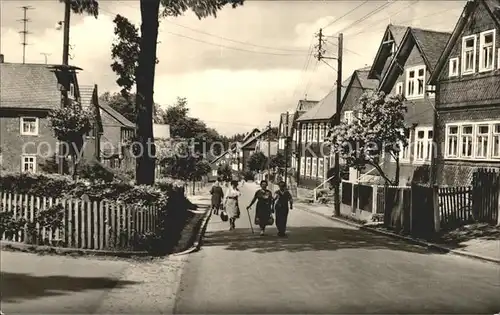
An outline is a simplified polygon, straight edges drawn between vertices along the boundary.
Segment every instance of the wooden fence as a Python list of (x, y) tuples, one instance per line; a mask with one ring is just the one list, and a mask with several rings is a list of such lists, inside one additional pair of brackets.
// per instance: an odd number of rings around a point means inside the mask
[(438, 190), (439, 210), (440, 216), (440, 229), (452, 229), (468, 223), (473, 220), (472, 210), (473, 202), (472, 196), (473, 188), (470, 186), (466, 186), (462, 187), (440, 187)]
[(500, 183), (500, 173), (492, 170), (484, 169), (480, 169), (473, 174), (473, 192), (472, 197), (473, 203), (472, 212), (475, 220), (476, 220), (493, 224), (497, 224), (500, 204), (499, 205)]
[(22, 225), (20, 230), (11, 237), (4, 232), (1, 239), (40, 245), (49, 245), (88, 249), (133, 249), (138, 236), (155, 232), (158, 221), (158, 209), (154, 207), (137, 208), (109, 201), (86, 201), (74, 199), (64, 199), (0, 192), (0, 215), (11, 214), (15, 220), (23, 219), (27, 222)]

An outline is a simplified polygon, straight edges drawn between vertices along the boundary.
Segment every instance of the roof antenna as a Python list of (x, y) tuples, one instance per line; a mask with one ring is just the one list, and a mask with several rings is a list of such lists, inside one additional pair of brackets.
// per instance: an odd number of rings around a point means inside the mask
[(305, 97), (304, 100), (307, 100), (307, 93), (305, 93)]

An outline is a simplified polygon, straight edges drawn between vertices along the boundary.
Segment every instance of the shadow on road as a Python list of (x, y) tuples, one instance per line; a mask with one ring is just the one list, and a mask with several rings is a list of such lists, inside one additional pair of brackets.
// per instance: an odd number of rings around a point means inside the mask
[(233, 231), (221, 231), (207, 232), (203, 244), (205, 246), (225, 246), (226, 250), (242, 251), (247, 250), (252, 250), (258, 253), (263, 253), (284, 251), (295, 252), (324, 250), (359, 249), (384, 249), (402, 251), (417, 253), (431, 253), (427, 249), (379, 235), (364, 232), (356, 229), (332, 227), (289, 227), (289, 238), (279, 238), (274, 235), (267, 235), (262, 237), (257, 234), (252, 234), (248, 228), (244, 229), (237, 229)]
[(22, 300), (33, 299), (43, 297), (64, 295), (70, 292), (77, 292), (89, 290), (104, 290), (129, 285), (138, 284), (138, 282), (122, 281), (116, 279), (99, 277), (82, 277), (60, 276), (36, 276), (28, 274), (4, 272), (0, 272), (0, 289), (2, 302), (22, 302)]

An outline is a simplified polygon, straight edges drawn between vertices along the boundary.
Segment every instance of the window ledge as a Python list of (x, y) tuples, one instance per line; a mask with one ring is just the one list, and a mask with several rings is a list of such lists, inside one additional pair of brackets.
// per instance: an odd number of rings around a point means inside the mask
[(496, 158), (479, 158), (465, 157), (467, 158), (461, 157), (446, 157), (442, 160), (456, 161), (473, 162), (493, 162), (500, 163), (500, 157)]
[(490, 68), (481, 68), (479, 69), (479, 73), (483, 73), (492, 71), (496, 70), (493, 68), (493, 66)]
[(475, 69), (474, 71), (462, 71), (462, 76), (472, 75), (476, 73)]
[(31, 134), (33, 133), (20, 133), (20, 135), (25, 136), (36, 136), (36, 137), (40, 135), (38, 133), (34, 134), (36, 133)]
[(409, 100), (423, 99), (424, 97), (424, 95), (417, 95), (415, 96), (406, 96), (406, 99)]

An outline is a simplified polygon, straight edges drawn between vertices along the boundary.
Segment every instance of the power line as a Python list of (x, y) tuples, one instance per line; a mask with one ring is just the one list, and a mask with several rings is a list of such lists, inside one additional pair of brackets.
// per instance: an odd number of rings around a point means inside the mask
[(165, 33), (184, 38), (199, 42), (218, 47), (239, 51), (251, 53), (268, 55), (285, 56), (305, 56), (305, 53), (301, 54), (297, 54), (275, 53), (270, 52), (254, 51), (235, 47), (227, 46), (214, 43), (191, 37), (181, 34), (165, 31)]
[(356, 10), (368, 2), (370, 1), (368, 0), (362, 3), (349, 11), (343, 15), (331, 22), (322, 28), (324, 29), (328, 27), (337, 22), (348, 15)]
[(193, 28), (183, 25), (167, 20), (164, 20), (167, 22), (180, 27), (196, 32), (212, 37), (217, 38), (231, 42), (242, 44), (259, 48), (274, 50), (280, 51), (297, 52), (306, 52), (306, 50), (300, 49), (296, 49), (280, 48), (268, 46), (260, 45), (242, 41), (236, 40), (229, 38), (224, 37), (197, 29)]
[(357, 20), (345, 27), (338, 31), (339, 33), (343, 32), (348, 29), (357, 24), (362, 22), (372, 16), (386, 8), (391, 5), (395, 3), (396, 2), (386, 2), (377, 8), (373, 10), (361, 18)]
[(23, 7), (19, 7), (23, 10), (23, 19), (17, 20), (23, 23), (23, 31), (19, 31), (19, 33), (23, 35), (23, 41), (21, 44), (23, 47), (23, 64), (25, 63), (26, 49), (27, 44), (28, 46), (27, 39), (27, 34), (31, 34), (28, 30), (28, 24), (31, 20), (27, 18), (27, 11), (31, 9), (34, 9), (30, 6), (21, 6)]

